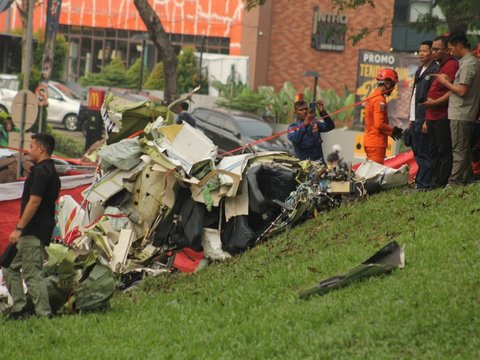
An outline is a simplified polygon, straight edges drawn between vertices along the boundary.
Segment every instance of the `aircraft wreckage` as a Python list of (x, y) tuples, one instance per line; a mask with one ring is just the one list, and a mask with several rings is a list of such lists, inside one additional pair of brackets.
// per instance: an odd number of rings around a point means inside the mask
[[(185, 123), (181, 125), (173, 124), (172, 104), (168, 108), (149, 101), (131, 104), (122, 98), (107, 96), (102, 111), (108, 136), (106, 145), (97, 152), (98, 172), (91, 186), (85, 190), (83, 203), (78, 203), (68, 195), (59, 199), (58, 225), (60, 243), (49, 246), (50, 260), (46, 267), (50, 281), (49, 292), (56, 294), (57, 310), (66, 304), (77, 310), (93, 308), (100, 303), (105, 303), (114, 291), (115, 277), (120, 288), (126, 288), (147, 274), (157, 274), (177, 269), (184, 271), (193, 271), (200, 261), (222, 260), (240, 253), (314, 215), (340, 205), (344, 200), (364, 196), (370, 191), (407, 184), (408, 168), (393, 169), (366, 161), (354, 174), (349, 165), (339, 161), (325, 165), (317, 162), (301, 161), (290, 155), (278, 152), (246, 153), (223, 157), (219, 156), (216, 145), (200, 131)], [(78, 289), (86, 280), (91, 284), (78, 295)]]

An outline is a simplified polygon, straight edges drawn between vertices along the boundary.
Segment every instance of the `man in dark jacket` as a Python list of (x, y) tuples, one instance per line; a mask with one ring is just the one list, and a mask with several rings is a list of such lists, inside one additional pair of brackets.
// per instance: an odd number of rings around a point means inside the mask
[(301, 160), (307, 159), (324, 161), (322, 146), (321, 132), (327, 132), (333, 130), (335, 126), (334, 122), (325, 110), (323, 101), (319, 100), (316, 104), (316, 110), (318, 110), (320, 117), (316, 117), (316, 111), (310, 111), (307, 103), (304, 100), (295, 102), (294, 107), (296, 117), (295, 122), (289, 125), (288, 139), (293, 143), (296, 156)]
[(418, 171), (415, 180), (417, 189), (421, 190), (432, 188), (431, 159), (427, 133), (427, 127), (425, 119), (426, 108), (418, 105), (427, 99), (428, 92), (434, 79), (432, 75), (438, 73), (439, 69), (439, 65), (433, 60), (433, 54), (431, 49), (432, 45), (432, 41), (423, 41), (420, 46), (419, 51), (419, 57), (421, 64), (415, 74), (414, 82), (410, 106), (410, 123), (409, 127), (412, 135), (412, 147), (416, 161), (418, 165)]

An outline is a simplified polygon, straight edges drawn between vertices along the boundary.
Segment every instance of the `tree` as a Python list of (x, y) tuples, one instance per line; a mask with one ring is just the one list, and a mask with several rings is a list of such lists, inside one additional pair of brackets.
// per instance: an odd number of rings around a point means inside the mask
[(148, 0), (134, 0), (134, 3), (140, 16), (146, 27), (150, 38), (158, 50), (160, 58), (164, 65), (164, 101), (169, 102), (173, 101), (178, 96), (177, 87), (177, 76), (176, 78), (177, 58), (174, 49), (162, 24), (158, 16), (148, 2)]
[(191, 47), (185, 47), (179, 55), (178, 58), (177, 75), (178, 87), (179, 93), (185, 93), (189, 92), (199, 85), (200, 85), (202, 90), (207, 90), (205, 91), (200, 91), (200, 93), (208, 93), (208, 81), (199, 71), (197, 61), (195, 55), (195, 48)]
[[(29, 0), (23, 0), (16, 2), (17, 9), (20, 15), (22, 26), (22, 71), (24, 70), (24, 66), (26, 59), (25, 60), (26, 54), (27, 36), (28, 22)], [(37, 0), (36, 3), (40, 2), (41, 1)], [(35, 7), (35, 3), (34, 1), (34, 5)]]
[[(126, 80), (125, 87), (134, 89), (139, 87), (140, 80), (141, 64), (141, 58), (137, 58), (135, 62), (129, 67), (127, 72), (126, 75)], [(147, 78), (148, 76), (148, 72), (145, 66), (143, 69), (143, 75), (142, 79), (144, 83)], [(143, 88), (143, 83), (142, 86)]]
[[(57, 81), (62, 80), (64, 73), (64, 66), (68, 51), (68, 43), (63, 35), (57, 35), (56, 37), (52, 70), (51, 76), (51, 80), (55, 80)], [(40, 31), (34, 34), (34, 38), (38, 41), (34, 51), (33, 65), (39, 69), (41, 69), (42, 65), (42, 61), (44, 50), (44, 32)]]
[(82, 86), (88, 86), (93, 85), (113, 87), (125, 87), (128, 82), (126, 74), (128, 73), (121, 59), (115, 58), (107, 65), (103, 67), (101, 73), (91, 73), (79, 79)]
[(148, 77), (144, 85), (146, 89), (155, 90), (163, 90), (164, 86), (164, 70), (163, 63), (159, 61), (154, 67), (152, 71)]

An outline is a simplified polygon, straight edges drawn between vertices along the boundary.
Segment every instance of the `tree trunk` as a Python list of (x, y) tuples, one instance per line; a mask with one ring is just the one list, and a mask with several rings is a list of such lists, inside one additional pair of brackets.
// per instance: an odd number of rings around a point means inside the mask
[(22, 26), (22, 58), (21, 67), (23, 73), (23, 70), (24, 72), (26, 59), (25, 60), (26, 54), (27, 37), (28, 21), (28, 16), (29, 0), (23, 0), (19, 3), (16, 3), (18, 12), (19, 12), (21, 20)]
[(172, 45), (159, 18), (147, 0), (134, 0), (134, 3), (148, 31), (150, 39), (152, 40), (159, 52), (160, 58), (164, 65), (164, 102), (165, 100), (168, 104), (178, 97), (177, 90), (177, 76), (176, 72), (177, 62), (177, 58)]

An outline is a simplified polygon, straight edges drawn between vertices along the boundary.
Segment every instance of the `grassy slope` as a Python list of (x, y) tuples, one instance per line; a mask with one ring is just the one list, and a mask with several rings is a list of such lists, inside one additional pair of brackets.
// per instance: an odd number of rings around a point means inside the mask
[[(480, 185), (405, 196), (398, 190), (372, 197), (368, 200), (324, 214), (228, 262), (216, 264), (192, 276), (181, 274), (146, 280), (143, 284), (144, 289), (116, 295), (109, 313), (60, 317), (49, 321), (34, 319), (22, 322), (0, 322), (1, 333), (0, 346), (1, 359), (32, 358), (65, 358), (68, 353), (73, 358), (119, 358), (136, 359), (179, 358), (183, 359), (210, 358), (371, 358), (474, 359), (480, 357), (480, 201)], [(341, 273), (362, 261), (393, 238), (405, 246), (407, 267), (390, 275), (374, 278), (308, 301), (297, 299), (297, 291), (329, 276)]]

